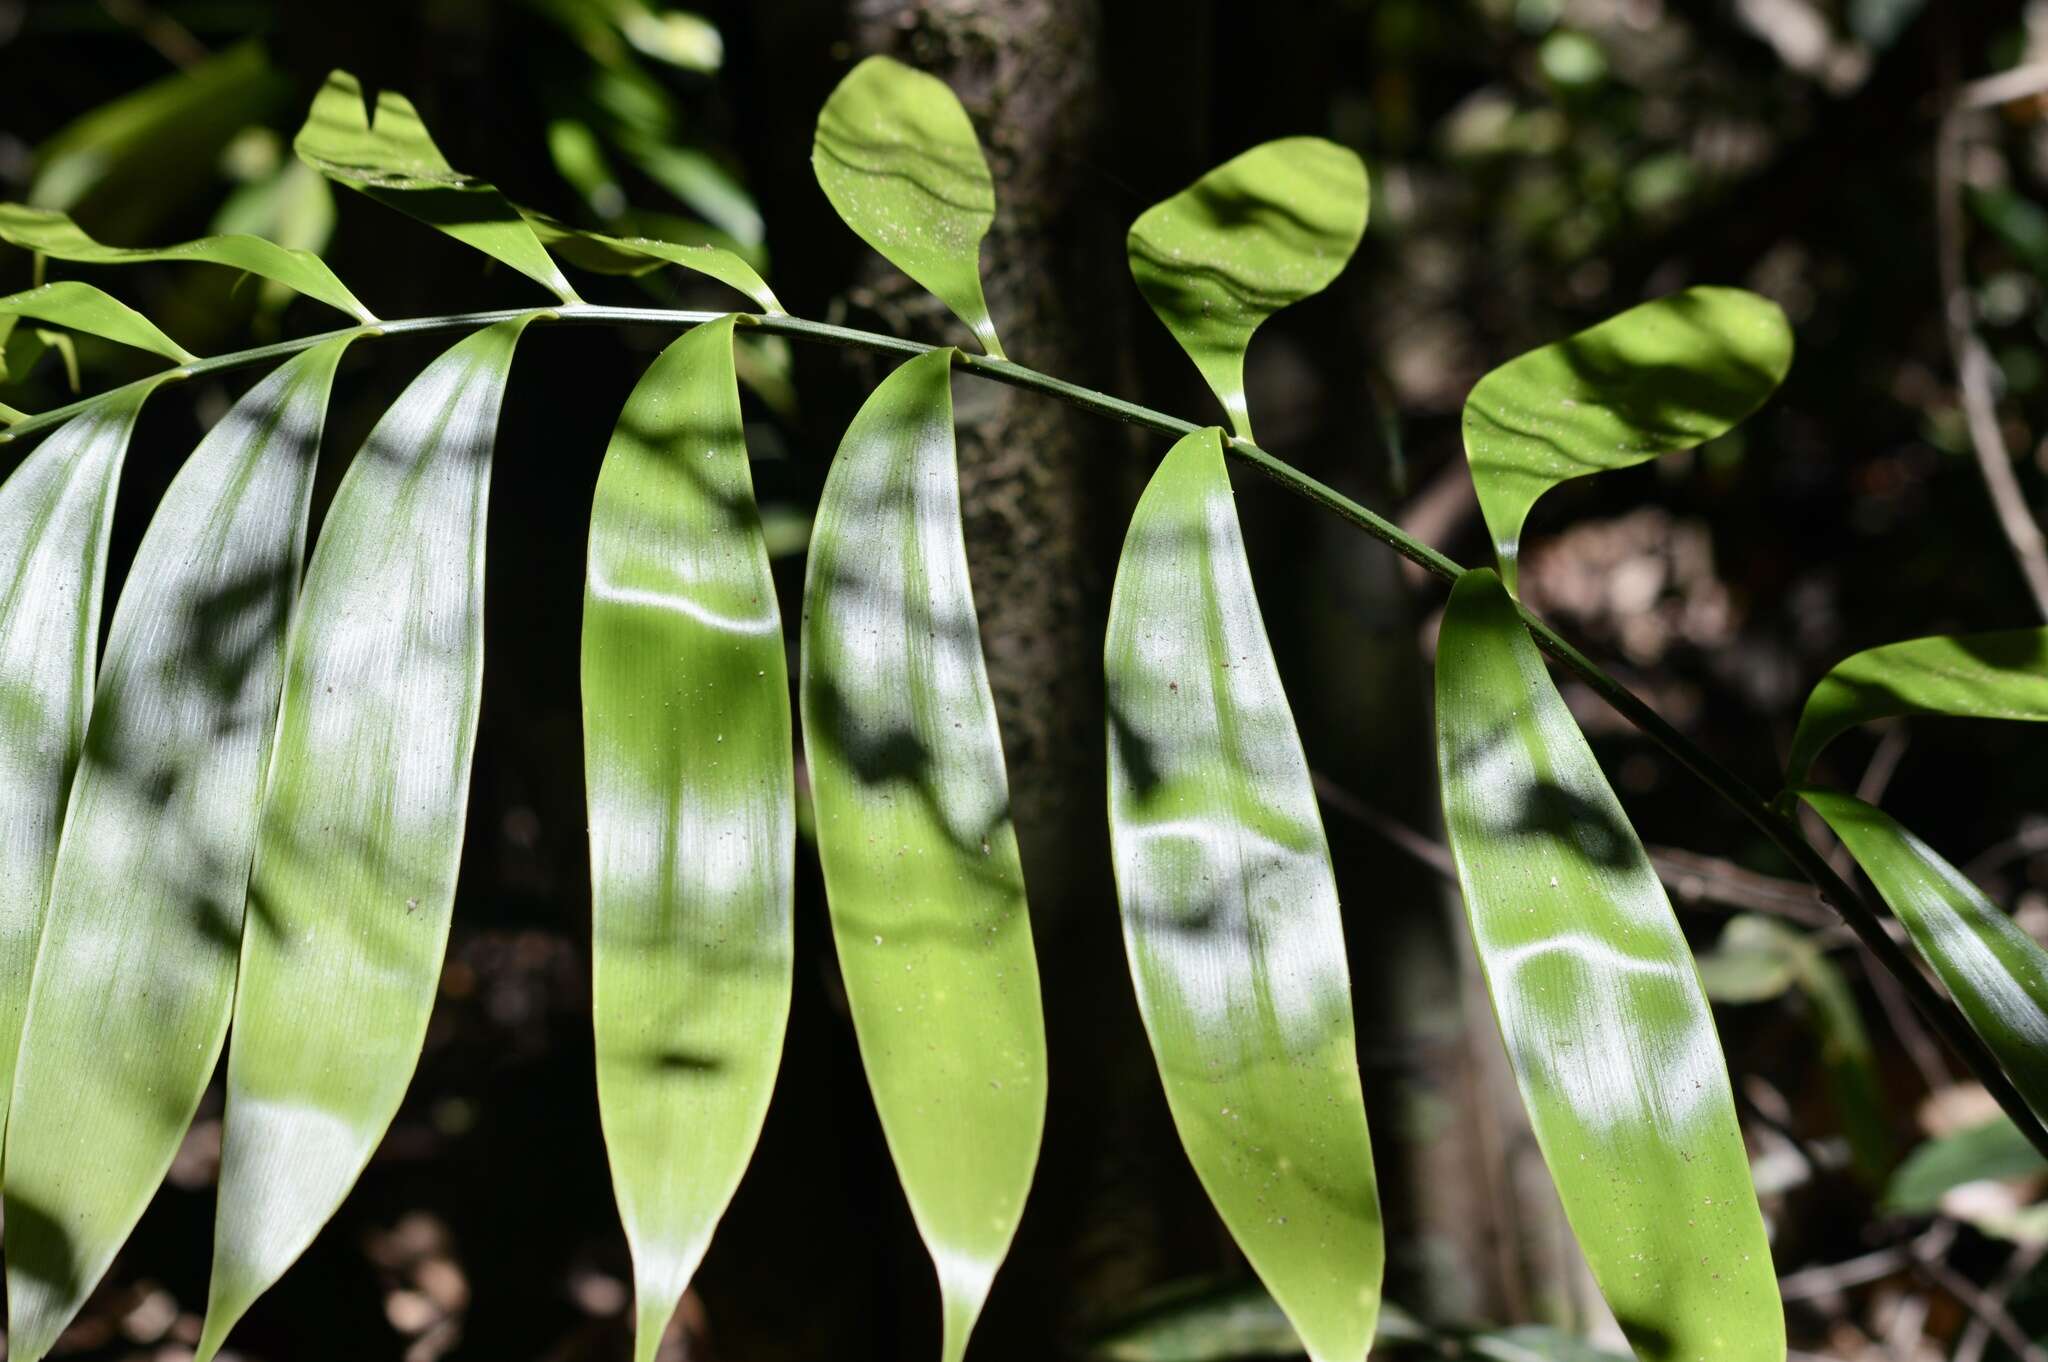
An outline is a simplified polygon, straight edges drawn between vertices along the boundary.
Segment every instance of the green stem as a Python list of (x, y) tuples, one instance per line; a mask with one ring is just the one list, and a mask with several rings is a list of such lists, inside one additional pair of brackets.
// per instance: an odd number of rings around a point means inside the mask
[[(1603, 698), (1609, 705), (1754, 824), (1820, 891), (1887, 970), (1900, 980), (1917, 1007), (2040, 1152), (2048, 1157), (2048, 1133), (2007, 1080), (1987, 1048), (1884, 928), (1884, 919), (1834, 869), (1791, 820), (1739, 776), (1664, 720), (1652, 708), (1524, 607), (1522, 616), (1541, 647)], [(1229, 435), (1226, 450), (1307, 500), (1326, 509), (1442, 579), (1452, 582), (1466, 569), (1381, 516), (1244, 439)], [(955, 351), (954, 364), (966, 372), (1065, 401), (1083, 409), (1177, 438), (1201, 428), (1185, 420), (1041, 373), (1003, 358)], [(210, 358), (179, 367), (179, 377), (198, 377), (283, 359), (338, 335), (389, 336), (478, 328), (537, 310), (511, 309), (400, 320), (344, 329)], [(770, 334), (909, 357), (938, 348), (919, 342), (777, 314), (740, 314), (741, 326)], [(537, 321), (599, 325), (693, 326), (726, 313), (565, 304), (541, 310)], [(0, 434), (0, 444), (50, 428), (109, 395), (105, 393), (21, 421)]]

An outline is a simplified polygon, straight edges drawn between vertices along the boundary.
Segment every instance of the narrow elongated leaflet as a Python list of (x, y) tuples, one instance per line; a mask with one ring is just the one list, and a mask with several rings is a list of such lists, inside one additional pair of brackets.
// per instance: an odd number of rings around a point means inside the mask
[(227, 1102), (213, 1272), (201, 1358), (211, 1357), (236, 1319), (298, 1256), (347, 1193), (393, 1116), (417, 1061), (445, 947), (461, 845), (481, 674), (485, 509), (498, 411), (523, 316), (467, 337), (428, 366), (382, 417), (351, 464), (325, 517), (290, 631), (283, 694), (253, 863), (227, 1074)]
[(1110, 825), (1125, 939), (1140, 1006), (1181, 1141), (1225, 1223), (1318, 1362), (1363, 1358), (1373, 1338), (1383, 1261), (1382, 1227), (1355, 1049), (1349, 979), (1336, 888), (1307, 764), (1268, 644), (1243, 548), (1218, 429), (1183, 437), (1163, 461), (1133, 516), (1116, 580), (1107, 634)]
[(94, 1286), (161, 1182), (214, 1068), (229, 1022), (261, 785), (282, 686), (285, 620), (297, 589), (312, 478), (334, 369), (348, 340), (344, 337), (304, 352), (253, 388), (202, 441), (161, 502), (131, 568), (114, 620), (82, 761), (70, 797), (23, 1037), (5, 1149), (9, 1340), (14, 1358), (40, 1358)]
[(0, 240), (58, 259), (82, 263), (109, 264), (184, 261), (218, 264), (272, 280), (347, 313), (366, 324), (377, 320), (317, 256), (308, 251), (289, 249), (254, 235), (236, 234), (212, 236), (157, 248), (122, 248), (100, 244), (62, 212), (0, 203)]
[(1973, 634), (1923, 637), (1857, 652), (1829, 670), (1810, 692), (1794, 734), (1787, 763), (1789, 785), (1804, 783), (1816, 758), (1829, 742), (1852, 727), (1879, 719), (1916, 714), (2033, 721), (2048, 720), (2048, 628), (2027, 628)]
[(1004, 356), (984, 297), (979, 264), (980, 245), (993, 223), (996, 199), (986, 161), (965, 110), (945, 82), (886, 57), (871, 55), (840, 80), (819, 113), (811, 162), (820, 186), (843, 221), (876, 251), (949, 306), (991, 356)]
[(2048, 953), (1962, 873), (1885, 812), (1846, 793), (1804, 787), (1799, 796), (1828, 822), (1907, 930), (1913, 942), (2035, 1114), (2048, 1121)]
[(745, 260), (732, 251), (709, 245), (689, 245), (646, 237), (623, 238), (572, 228), (543, 214), (524, 209), (519, 210), (540, 241), (562, 260), (596, 273), (640, 275), (672, 263), (715, 279), (752, 298), (766, 313), (782, 315), (785, 311), (765, 281)]
[(144, 316), (92, 285), (68, 279), (0, 298), (0, 315), (33, 318), (156, 353), (181, 364), (193, 362), (198, 358), (162, 332)]
[(637, 1303), (636, 1358), (649, 1362), (754, 1149), (778, 1067), (791, 990), (794, 798), (788, 675), (776, 598), (748, 469), (728, 318), (689, 331), (659, 355), (626, 402), (599, 477), (592, 517), (582, 643), (582, 680), (593, 886), (594, 1014), (600, 1106), (620, 1212), (633, 1251)]
[(550, 290), (565, 304), (581, 301), (516, 207), (492, 185), (453, 169), (439, 150), (410, 100), (389, 89), (377, 95), (374, 114), (365, 105), (363, 88), (356, 77), (339, 69), (329, 74), (293, 144), (298, 157), (330, 179), (349, 186), (491, 256)]
[(1243, 358), (1254, 332), (1270, 315), (1325, 288), (1342, 270), (1361, 240), (1368, 213), (1368, 183), (1363, 163), (1350, 150), (1320, 138), (1294, 137), (1261, 144), (1216, 168), (1188, 188), (1147, 210), (1133, 223), (1126, 241), (1131, 275), (1148, 303), (1201, 371), (1240, 437), (1252, 436), (1243, 384)]
[(1790, 327), (1777, 304), (1741, 289), (1696, 287), (1631, 309), (1587, 330), (1520, 356), (1483, 377), (1468, 396), (1463, 413), (1463, 437), (1477, 497), (1509, 590), (1514, 588), (1521, 532), (1530, 507), (1549, 489), (1567, 480), (1689, 449), (1723, 434), (1761, 406), (1788, 372), (1793, 351)]
[(112, 393), (56, 430), (0, 483), (0, 1117), (13, 1090), (18, 1044), (69, 788), (84, 746), (94, 684), (108, 534), (119, 475), (139, 408), (152, 384)]
[(1571, 1225), (1607, 1301), (1643, 1362), (1782, 1362), (1786, 1340), (1773, 1270), (1719, 1043), (1695, 967), (1652, 866), (1554, 685), (1510, 597), (1492, 571), (1471, 571), (1455, 585), (1442, 625), (1436, 667), (1438, 754), (1446, 828), (1476, 945), (1512, 1068)]
[(942, 348), (903, 364), (875, 390), (847, 430), (821, 494), (810, 547), (802, 635), (801, 703), (818, 842), (840, 965), (871, 1090), (915, 1220), (936, 1262), (944, 1307), (944, 1359), (957, 1362), (1019, 1219), (1037, 1158), (1044, 1120), (1046, 1065), (1042, 1005), (1003, 759), (961, 538), (948, 351)]

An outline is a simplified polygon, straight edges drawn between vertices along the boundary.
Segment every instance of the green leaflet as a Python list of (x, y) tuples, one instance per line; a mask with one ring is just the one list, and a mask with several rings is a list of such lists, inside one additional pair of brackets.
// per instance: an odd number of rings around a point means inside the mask
[(9, 1340), (16, 1358), (40, 1358), (97, 1282), (161, 1182), (215, 1066), (230, 1014), (262, 779), (282, 681), (284, 623), (296, 592), (313, 474), (332, 376), (347, 337), (307, 350), (253, 388), (202, 441), (161, 502), (132, 567), (115, 615), (87, 739), (69, 802), (21, 1046), (5, 1149)]
[(1475, 489), (1507, 586), (1513, 591), (1522, 528), (1530, 508), (1549, 489), (1572, 478), (1625, 467), (1697, 446), (1726, 432), (1760, 407), (1784, 378), (1793, 356), (1790, 328), (1777, 304), (1737, 288), (1696, 287), (1631, 309), (1589, 329), (1511, 360), (1483, 377), (1468, 396), (1463, 413), (1463, 435)]
[(522, 209), (521, 213), (540, 241), (569, 263), (596, 273), (639, 275), (672, 263), (720, 281), (750, 297), (768, 314), (783, 314), (785, 310), (757, 271), (734, 252), (710, 245), (692, 246), (645, 237), (622, 238), (572, 228), (546, 215)]
[(1355, 1050), (1349, 977), (1336, 890), (1309, 772), (1268, 644), (1244, 553), (1218, 429), (1188, 434), (1168, 453), (1133, 515), (1116, 581), (1107, 634), (1110, 826), (1127, 949), (1140, 1006), (1181, 1141), (1225, 1223), (1318, 1362), (1363, 1358), (1373, 1337), (1383, 1263), (1381, 1220)]
[(379, 92), (373, 117), (365, 108), (363, 87), (353, 74), (331, 71), (293, 143), (298, 156), (321, 173), (428, 224), (524, 274), (570, 305), (581, 301), (516, 207), (492, 186), (453, 169), (439, 151), (410, 101), (393, 90)]
[(1921, 713), (2010, 720), (2048, 721), (2048, 628), (2028, 628), (1974, 634), (1926, 637), (1877, 647), (1854, 654), (1828, 671), (1810, 693), (1795, 731), (1787, 763), (1788, 785), (1804, 783), (1816, 758), (1829, 742), (1852, 727), (1878, 719)]
[(1252, 438), (1243, 383), (1243, 359), (1253, 333), (1269, 316), (1325, 288), (1342, 270), (1362, 238), (1370, 197), (1364, 166), (1350, 150), (1316, 137), (1294, 137), (1261, 144), (1216, 168), (1183, 191), (1145, 211), (1133, 224), (1127, 238), (1127, 258), (1134, 281), (1156, 314), (1195, 363), (1223, 405), (1238, 436)]
[(34, 318), (159, 354), (179, 364), (195, 363), (199, 357), (178, 345), (142, 315), (96, 287), (77, 281), (59, 281), (0, 298), (0, 315)]
[(1731, 919), (1712, 948), (1695, 957), (1705, 995), (1715, 1003), (1740, 1005), (1776, 1001), (1801, 983), (1802, 970), (1814, 948), (1803, 936), (1759, 915), (1743, 914)]
[(13, 1090), (16, 1055), (70, 784), (83, 750), (93, 692), (108, 535), (119, 475), (139, 408), (153, 384), (118, 389), (56, 430), (0, 483), (0, 1116)]
[(280, 283), (345, 312), (367, 325), (377, 320), (314, 253), (289, 249), (252, 235), (217, 235), (159, 248), (119, 248), (97, 243), (65, 214), (16, 204), (0, 204), (0, 240), (59, 259), (78, 263), (111, 264), (163, 261), (193, 261), (227, 266)]
[(227, 1075), (227, 1102), (213, 1273), (201, 1359), (211, 1357), (236, 1319), (299, 1255), (346, 1195), (396, 1111), (419, 1054), (445, 948), (461, 846), (482, 665), (482, 600), (485, 509), (498, 411), (523, 316), (467, 337), (428, 366), (376, 424), (341, 483), (323, 524), (290, 628), (284, 687), (251, 878)]
[(1004, 357), (984, 296), (979, 266), (980, 245), (993, 223), (996, 199), (985, 158), (965, 110), (945, 82), (886, 57), (870, 56), (843, 77), (819, 113), (811, 159), (818, 182), (837, 213), (852, 230), (911, 279), (938, 297), (969, 327), (988, 355)]
[(652, 131), (631, 117), (610, 123), (607, 130), (613, 144), (642, 174), (743, 251), (758, 251), (766, 245), (766, 226), (751, 192), (718, 158), (701, 149), (678, 144), (679, 135), (671, 114), (649, 121), (669, 124), (671, 132)]
[(1605, 1297), (1643, 1362), (1782, 1362), (1786, 1344), (1772, 1264), (1717, 1035), (1690, 955), (1651, 864), (1554, 685), (1508, 594), (1492, 572), (1473, 570), (1458, 580), (1443, 620), (1436, 667), (1438, 749), (1446, 828), (1477, 949), (1512, 1066), (1565, 1210)]
[(749, 474), (732, 353), (733, 321), (730, 317), (690, 330), (658, 356), (626, 402), (599, 477), (592, 520), (581, 650), (593, 888), (594, 1005), (600, 1104), (620, 1211), (633, 1252), (638, 1309), (636, 1358), (649, 1362), (753, 1151), (778, 1068), (791, 991), (794, 800), (788, 679), (779, 613)]
[(818, 841), (842, 975), (876, 1107), (912, 1212), (937, 1266), (944, 1303), (945, 1362), (957, 1362), (1018, 1222), (1039, 1151), (1046, 1099), (1046, 1055), (1039, 985), (1006, 776), (962, 543), (950, 386), (951, 350), (940, 349), (904, 363), (875, 390), (846, 431), (819, 501), (809, 555), (802, 631), (801, 704)]
[(1895, 1214), (1920, 1215), (1936, 1213), (1944, 1195), (1953, 1188), (1982, 1180), (2039, 1179), (2048, 1174), (2048, 1164), (2010, 1117), (2000, 1114), (1990, 1121), (1929, 1140), (1914, 1149), (1897, 1170), (1886, 1189), (1884, 1207)]
[(1954, 867), (1886, 813), (1848, 794), (1804, 787), (1798, 795), (1831, 826), (1906, 929), (1916, 946), (2036, 1115), (2048, 1120), (2048, 954)]

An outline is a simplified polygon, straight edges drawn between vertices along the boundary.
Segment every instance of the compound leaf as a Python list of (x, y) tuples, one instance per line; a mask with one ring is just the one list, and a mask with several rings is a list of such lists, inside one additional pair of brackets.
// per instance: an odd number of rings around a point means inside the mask
[(1571, 1225), (1607, 1301), (1643, 1362), (1783, 1362), (1786, 1344), (1778, 1293), (1723, 1057), (1697, 971), (1651, 863), (1553, 683), (1508, 593), (1491, 571), (1471, 571), (1455, 585), (1439, 637), (1436, 691), (1439, 771), (1448, 835), (1475, 942), (1512, 1068)]
[(257, 236), (238, 234), (212, 236), (158, 248), (126, 248), (107, 246), (93, 239), (64, 213), (16, 204), (0, 204), (0, 240), (58, 259), (79, 263), (100, 264), (190, 261), (222, 265), (278, 282), (349, 314), (367, 325), (377, 320), (317, 256), (308, 251), (288, 249)]
[(462, 840), (481, 679), (485, 510), (498, 412), (516, 341), (530, 316), (501, 322), (458, 343), (422, 371), (375, 426), (340, 484), (323, 525), (289, 634), (283, 694), (254, 857), (227, 1075), (227, 1099), (213, 1275), (200, 1357), (210, 1359), (237, 1318), (302, 1252), (351, 1187), (396, 1111), (419, 1055), (447, 938)]
[(1336, 887), (1310, 775), (1268, 643), (1243, 548), (1218, 429), (1183, 437), (1163, 461), (1133, 515), (1116, 581), (1106, 645), (1111, 835), (1127, 950), (1140, 1007), (1182, 1143), (1225, 1223), (1317, 1361), (1363, 1359), (1374, 1335), (1384, 1254), (1378, 1197), (1356, 1057), (1350, 986)]
[(2048, 1121), (2048, 953), (1983, 894), (1967, 877), (1885, 812), (1849, 794), (1806, 787), (1799, 796), (1829, 824), (1905, 927), (1911, 939), (2036, 1115)]
[(168, 337), (147, 318), (96, 287), (79, 281), (59, 281), (0, 298), (0, 315), (33, 318), (158, 354), (180, 364), (194, 363), (199, 358)]
[(282, 680), (285, 621), (297, 587), (313, 473), (332, 377), (347, 337), (309, 349), (253, 388), (201, 442), (158, 506), (117, 606), (82, 760), (71, 792), (23, 1034), (5, 1151), (9, 1342), (16, 1358), (41, 1357), (93, 1288), (161, 1182), (214, 1068), (228, 1027), (262, 779)]
[(2048, 720), (2048, 628), (2027, 628), (1963, 635), (1933, 636), (1886, 645), (1856, 653), (1828, 671), (1810, 693), (1794, 733), (1787, 764), (1789, 784), (1802, 784), (1824, 746), (1848, 729), (1873, 720), (1915, 714), (2035, 721)]
[(945, 82), (886, 57), (871, 55), (846, 75), (828, 98), (816, 124), (812, 162), (818, 182), (840, 217), (855, 233), (909, 277), (939, 298), (968, 326), (989, 355), (1004, 356), (983, 293), (979, 262), (980, 244), (993, 222), (996, 200), (986, 161), (965, 110)]
[(1697, 287), (1638, 306), (1578, 334), (1527, 353), (1490, 372), (1475, 385), (1464, 406), (1463, 435), (1474, 486), (1507, 586), (1513, 591), (1522, 526), (1531, 507), (1546, 491), (1564, 481), (1689, 449), (1725, 433), (1761, 406), (1790, 369), (1793, 338), (1778, 305), (1742, 289)]
[(392, 90), (380, 91), (373, 114), (365, 107), (363, 87), (353, 74), (331, 71), (293, 145), (299, 157), (322, 174), (393, 207), (498, 260), (545, 287), (567, 304), (581, 301), (519, 211), (495, 187), (453, 169), (436, 146), (411, 101)]
[(938, 1269), (944, 1308), (944, 1359), (957, 1362), (1020, 1217), (1038, 1154), (1046, 1101), (1046, 1060), (1041, 998), (1004, 764), (962, 542), (950, 385), (951, 350), (939, 349), (903, 364), (877, 388), (847, 429), (820, 498), (810, 547), (802, 634), (801, 705), (818, 842), (842, 976), (876, 1108), (912, 1212)]
[(1128, 264), (1137, 287), (1220, 399), (1238, 436), (1251, 438), (1243, 381), (1243, 358), (1254, 332), (1270, 315), (1323, 289), (1340, 273), (1360, 242), (1367, 218), (1369, 191), (1364, 165), (1350, 150), (1320, 138), (1294, 137), (1261, 144), (1221, 165), (1181, 192), (1147, 210), (1132, 224), (1127, 239)]
[(788, 675), (774, 588), (750, 479), (732, 354), (733, 322), (729, 317), (686, 333), (656, 358), (627, 401), (600, 472), (592, 517), (582, 643), (582, 679), (593, 885), (594, 1005), (600, 1106), (620, 1210), (632, 1250), (638, 1299), (636, 1357), (649, 1362), (753, 1151), (777, 1071), (791, 992), (794, 801)]

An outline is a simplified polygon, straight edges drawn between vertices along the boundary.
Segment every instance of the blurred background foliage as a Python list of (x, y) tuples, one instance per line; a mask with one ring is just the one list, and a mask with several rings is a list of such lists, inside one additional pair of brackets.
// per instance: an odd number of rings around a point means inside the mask
[[(411, 95), (453, 163), (574, 224), (730, 246), (761, 267), (797, 314), (956, 340), (961, 333), (839, 227), (810, 178), (809, 125), (826, 89), (860, 54), (885, 49), (953, 82), (989, 143), (1002, 209), (987, 261), (994, 313), (1019, 360), (1189, 416), (1215, 416), (1186, 362), (1134, 307), (1118, 248), (1127, 221), (1210, 166), (1265, 137), (1318, 132), (1357, 148), (1372, 169), (1374, 214), (1360, 259), (1329, 293), (1275, 320), (1252, 350), (1248, 385), (1265, 445), (1469, 561), (1485, 549), (1456, 427), (1471, 382), (1517, 352), (1689, 283), (1745, 284), (1786, 307), (1799, 354), (1782, 394), (1744, 428), (1693, 453), (1559, 490), (1529, 527), (1525, 596), (1717, 754), (1765, 785), (1809, 682), (1848, 651), (1911, 635), (2029, 624), (2037, 612), (1988, 502), (1956, 373), (1959, 350), (1984, 346), (1988, 429), (2034, 508), (2048, 509), (2048, 16), (2042, 0), (1189, 0), (787, 0), (674, 6), (637, 0), (0, 0), (0, 189), (127, 246), (237, 230), (320, 251), (386, 317), (539, 302), (530, 286), (298, 166), (288, 137), (329, 67)], [(485, 708), (460, 898), (439, 1007), (405, 1112), (334, 1225), (237, 1335), (243, 1359), (597, 1359), (624, 1355), (628, 1288), (593, 1102), (576, 640), (587, 498), (617, 406), (661, 335), (536, 330), (508, 401), (492, 520)], [(1044, 959), (1054, 1078), (1046, 1163), (975, 1351), (981, 1359), (1288, 1357), (1293, 1344), (1229, 1247), (1175, 1146), (1124, 979), (1100, 828), (1099, 629), (1116, 542), (1155, 442), (1024, 408), (967, 380), (959, 388), (968, 525)], [(1799, 1354), (1854, 1359), (2039, 1357), (2048, 1329), (2048, 1172), (1924, 1031), (1846, 933), (1734, 815), (1568, 682), (1571, 700), (1672, 887), (1719, 1011)], [(1389, 1355), (1584, 1358), (1613, 1351), (1515, 1108), (1440, 871), (1423, 711), (1439, 593), (1372, 545), (1249, 479), (1239, 496), (1276, 646), (1323, 789), (1358, 982), (1363, 1067), (1391, 1225)], [(675, 1359), (898, 1358), (932, 1351), (935, 1294), (883, 1152), (838, 989), (813, 859), (799, 884), (799, 980), (788, 1055), (759, 1156), (663, 1352)], [(2048, 749), (2027, 732), (1932, 721), (1836, 743), (1828, 776), (1884, 801), (2039, 935), (2048, 933)], [(196, 1336), (220, 1133), (213, 1096), (144, 1225), (64, 1345), (75, 1358), (177, 1360)], [(753, 340), (741, 355), (756, 476), (784, 593), (798, 586), (810, 505), (874, 362)], [(318, 308), (213, 270), (89, 270), (202, 354), (330, 325)], [(113, 348), (23, 325), (5, 339), (0, 401), (35, 411), (135, 373)], [(146, 414), (120, 507), (116, 567), (196, 434), (248, 378), (175, 390)], [(337, 393), (330, 454), (350, 449), (428, 350), (391, 341), (351, 352)], [(581, 284), (591, 301), (726, 307), (717, 285), (674, 271)], [(8, 251), (0, 286), (26, 287), (41, 266)]]

